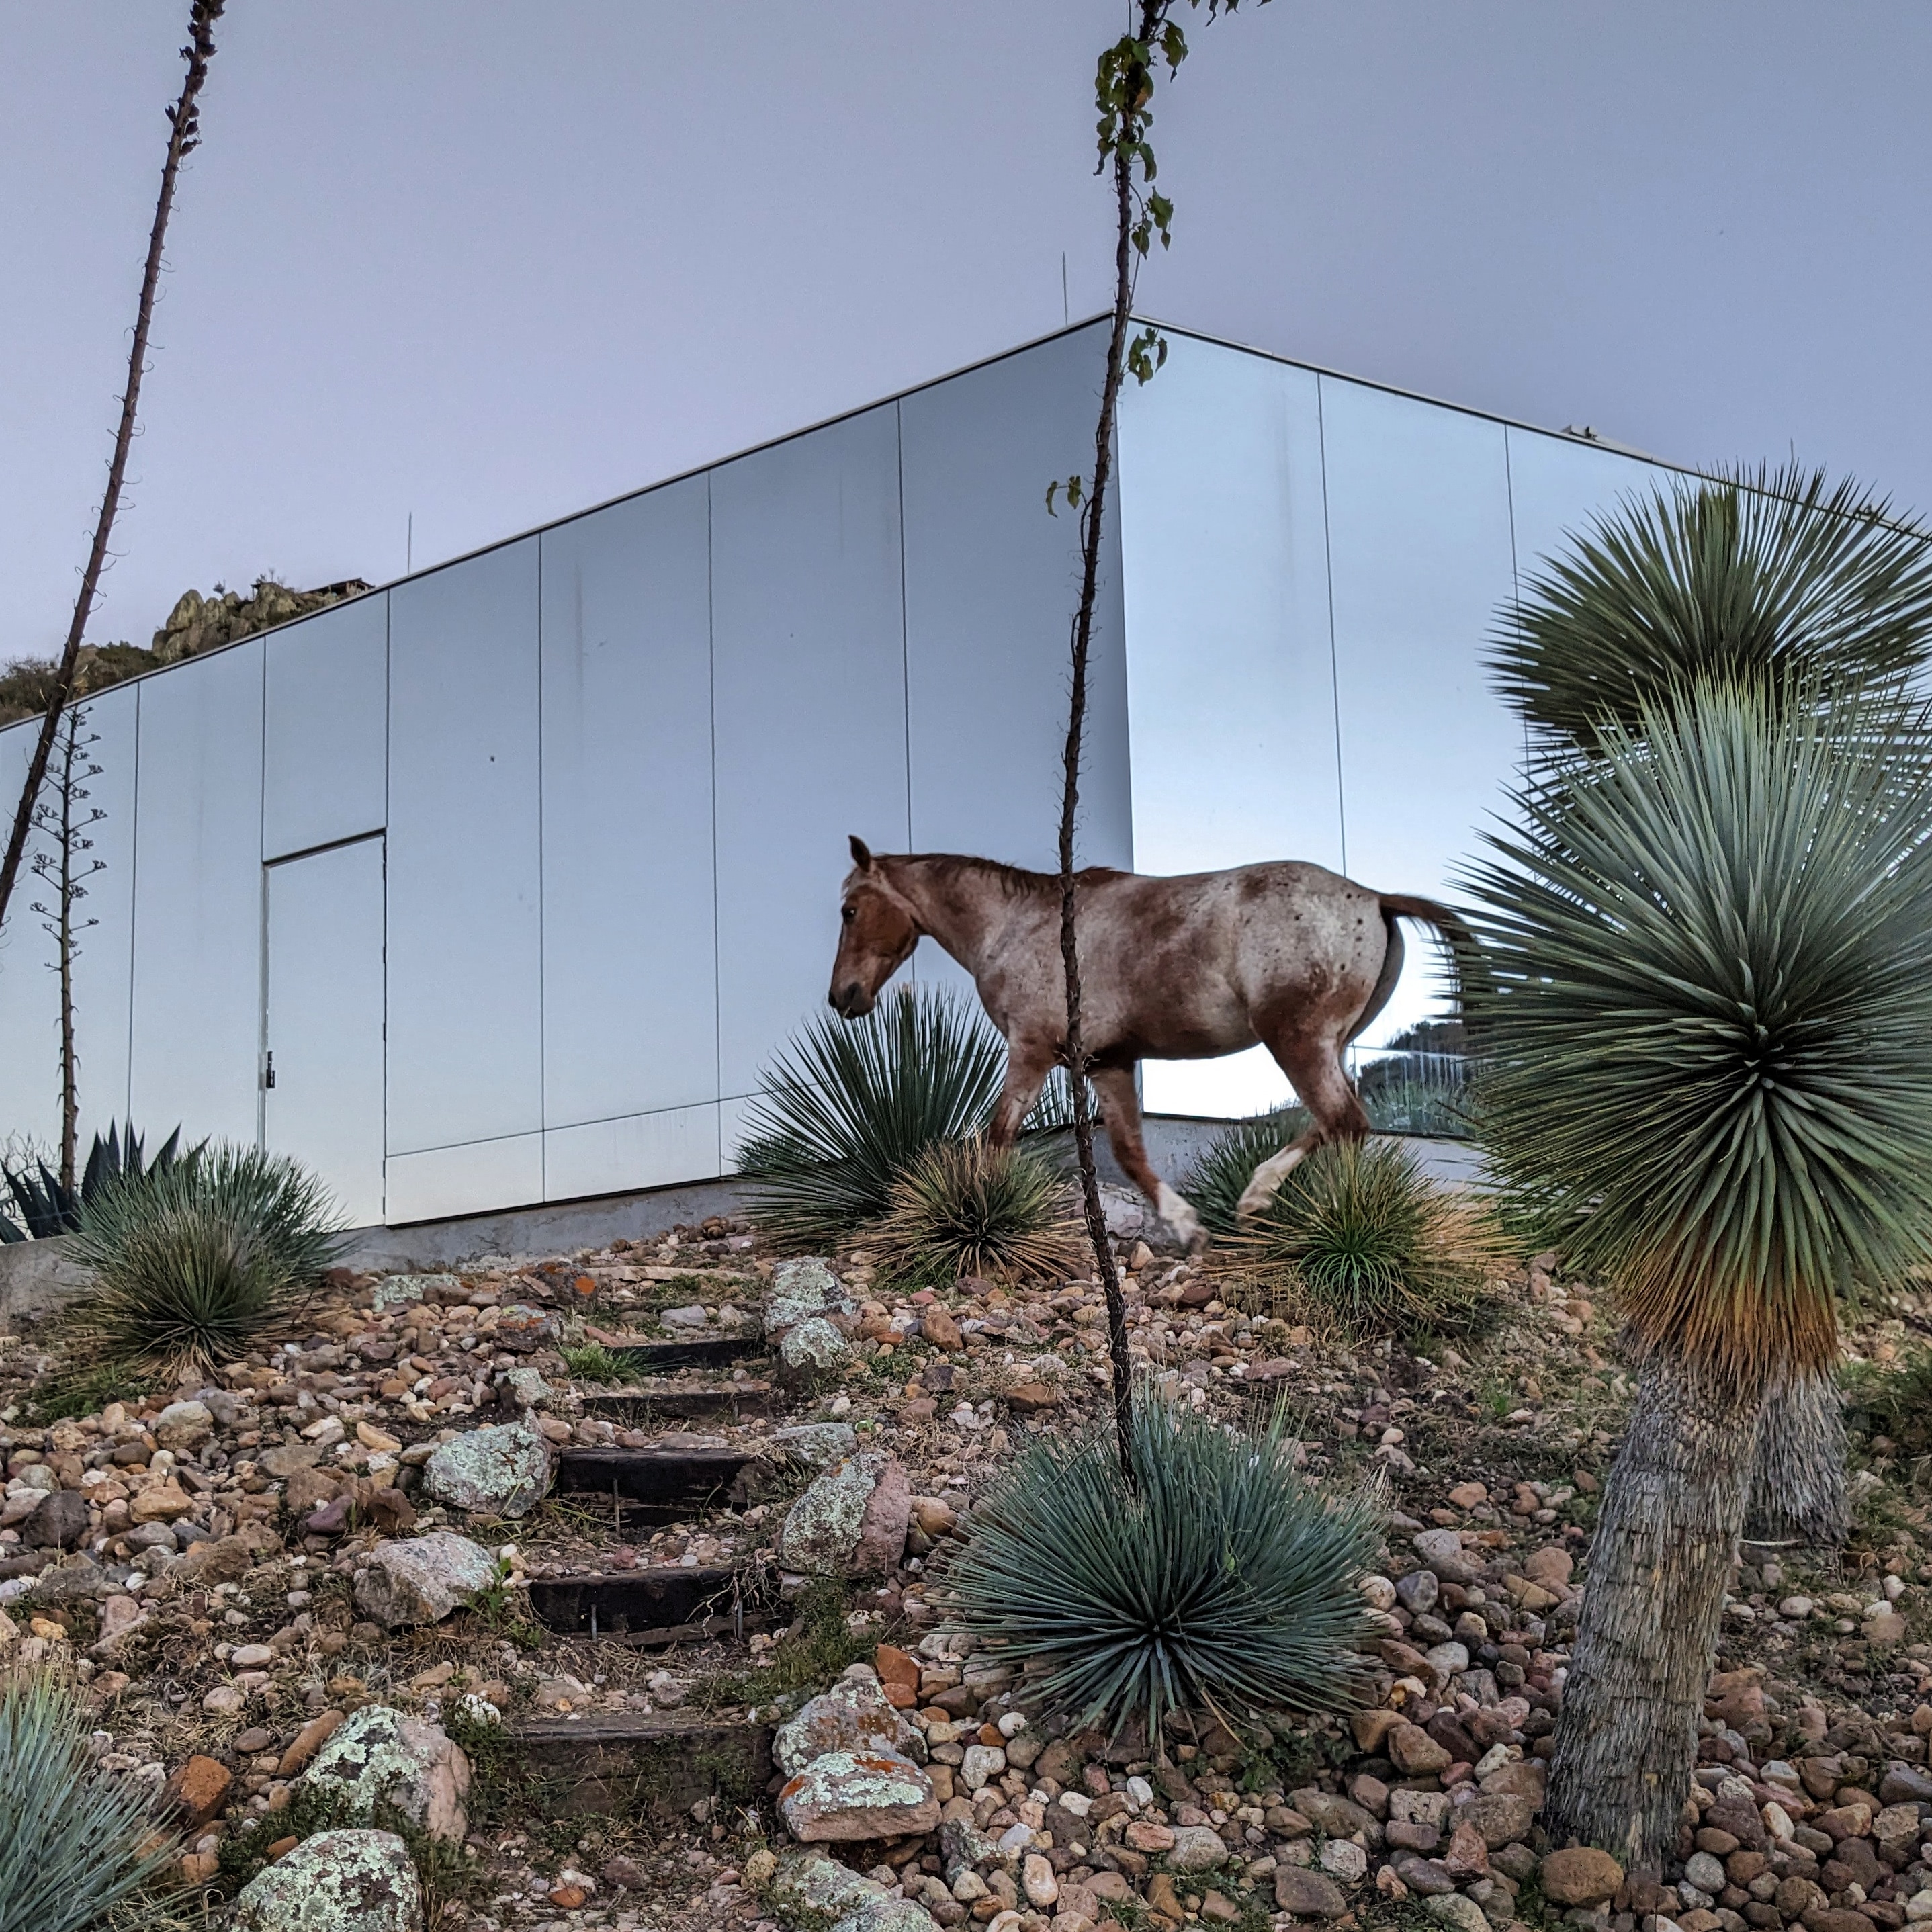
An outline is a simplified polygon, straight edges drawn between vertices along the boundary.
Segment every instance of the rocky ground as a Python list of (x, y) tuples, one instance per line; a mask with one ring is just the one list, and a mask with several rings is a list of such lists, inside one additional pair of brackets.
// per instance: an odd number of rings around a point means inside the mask
[[(1449, 1342), (1354, 1348), (1266, 1309), (1235, 1279), (1123, 1237), (1133, 1353), (1167, 1396), (1232, 1419), (1286, 1397), (1316, 1482), (1382, 1484), (1390, 1508), (1368, 1704), (1350, 1719), (1250, 1736), (1179, 1726), (1166, 1744), (1054, 1732), (1009, 1669), (942, 1629), (926, 1567), (1029, 1432), (1078, 1426), (1104, 1396), (1105, 1314), (1092, 1282), (896, 1293), (858, 1250), (819, 1264), (774, 1263), (742, 1228), (714, 1222), (649, 1244), (416, 1277), (336, 1276), (297, 1325), (213, 1379), (41, 1428), (30, 1418), (51, 1358), (37, 1330), (0, 1338), (0, 1660), (58, 1664), (86, 1681), (102, 1762), (166, 1788), (197, 1885), (262, 1932), (327, 1906), (345, 1928), (407, 1928), (418, 1885), (438, 1928), (729, 1927), (1072, 1932), (1317, 1920), (1366, 1928), (1424, 1915), (1474, 1932), (1563, 1921), (1609, 1932), (1884, 1932), (1932, 1918), (1932, 1570), (1924, 1471), (1860, 1445), (1858, 1529), (1840, 1558), (1749, 1550), (1735, 1586), (1676, 1862), (1663, 1874), (1624, 1874), (1601, 1852), (1550, 1850), (1536, 1820), (1594, 1510), (1628, 1395), (1604, 1316), (1549, 1258), (1496, 1286), (1485, 1330)], [(542, 1624), (558, 1586), (682, 1571), (722, 1580), (702, 1616), (672, 1645)], [(572, 1457), (620, 1449), (721, 1457), (731, 1480), (684, 1516), (559, 1484)], [(615, 1390), (608, 1350), (637, 1342), (757, 1336), (774, 1352)], [(670, 1772), (573, 1772), (570, 1745), (620, 1733), (669, 1741)], [(1926, 1327), (1919, 1305), (1901, 1301), (1855, 1339), (1880, 1360)]]

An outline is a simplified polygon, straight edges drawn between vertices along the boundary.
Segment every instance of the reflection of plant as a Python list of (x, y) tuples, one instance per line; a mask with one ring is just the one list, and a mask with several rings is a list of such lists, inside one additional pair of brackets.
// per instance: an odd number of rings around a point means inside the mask
[(252, 1148), (218, 1144), (149, 1170), (142, 1183), (110, 1187), (86, 1208), (72, 1246), (75, 1259), (94, 1272), (97, 1290), (76, 1313), (83, 1362), (118, 1362), (166, 1370), (230, 1360), (245, 1352), (263, 1328), (288, 1311), (332, 1263), (337, 1246), (332, 1204), (319, 1180), (292, 1160)]
[(0, 1173), (25, 1223), (25, 1234), (3, 1214), (0, 1214), (0, 1243), (50, 1238), (75, 1231), (87, 1206), (103, 1201), (107, 1192), (126, 1183), (136, 1184), (169, 1166), (178, 1156), (179, 1129), (171, 1133), (151, 1163), (144, 1164), (143, 1144), (130, 1120), (124, 1133), (112, 1122), (105, 1139), (97, 1132), (78, 1189), (64, 1184), (40, 1157), (0, 1162)]
[(1500, 1232), (1478, 1203), (1431, 1181), (1412, 1154), (1396, 1144), (1364, 1142), (1324, 1145), (1297, 1165), (1264, 1209), (1226, 1239), (1226, 1252), (1235, 1263), (1280, 1272), (1354, 1334), (1373, 1335), (1420, 1327), (1443, 1331), (1466, 1323), (1476, 1310), (1486, 1279), (1506, 1263)]
[(46, 1674), (26, 1674), (0, 1682), (0, 1788), (7, 1793), (6, 1826), (0, 1832), (0, 1925), (28, 1932), (82, 1932), (109, 1923), (151, 1894), (180, 1850), (159, 1826), (150, 1789), (97, 1769), (88, 1751), (89, 1720), (77, 1696)]
[(891, 1184), (932, 1144), (965, 1139), (988, 1119), (1004, 1078), (1004, 1052), (998, 1037), (957, 998), (940, 988), (910, 987), (891, 989), (864, 1019), (814, 1021), (762, 1077), (738, 1159), (739, 1172), (753, 1182), (749, 1212), (769, 1233), (782, 1240), (807, 1246), (832, 1242), (887, 1210)]
[(1293, 1441), (1280, 1412), (1262, 1429), (1240, 1432), (1142, 1392), (1129, 1426), (1130, 1476), (1106, 1432), (1040, 1438), (974, 1509), (970, 1538), (945, 1566), (943, 1586), (948, 1617), (1028, 1672), (1028, 1697), (1076, 1722), (1141, 1723), (1152, 1740), (1170, 1708), (1208, 1708), (1239, 1724), (1252, 1712), (1334, 1712), (1358, 1697), (1354, 1650), (1368, 1634), (1357, 1582), (1376, 1547), (1376, 1514), (1366, 1501), (1328, 1498), (1308, 1486), (1292, 1466)]
[(1072, 1268), (1078, 1255), (1081, 1228), (1058, 1178), (1049, 1166), (1022, 1149), (999, 1150), (977, 1138), (956, 1144), (938, 1143), (927, 1148), (891, 1186), (887, 1214), (868, 1232), (868, 1242), (906, 1281), (933, 1283), (966, 1275), (1029, 1278)]

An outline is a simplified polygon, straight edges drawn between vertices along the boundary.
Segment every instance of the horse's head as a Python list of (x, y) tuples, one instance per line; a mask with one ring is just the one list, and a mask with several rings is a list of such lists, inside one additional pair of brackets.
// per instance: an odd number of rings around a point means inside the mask
[(854, 864), (842, 887), (842, 933), (827, 999), (833, 1008), (848, 1021), (862, 1018), (871, 1011), (880, 988), (911, 954), (921, 933), (910, 904), (889, 883), (866, 844), (855, 836), (850, 840)]

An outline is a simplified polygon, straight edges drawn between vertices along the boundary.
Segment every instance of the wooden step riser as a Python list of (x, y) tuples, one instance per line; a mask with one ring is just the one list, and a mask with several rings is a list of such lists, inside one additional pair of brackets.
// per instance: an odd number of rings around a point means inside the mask
[(612, 1500), (615, 1528), (658, 1526), (746, 1506), (749, 1492), (748, 1471), (761, 1460), (748, 1452), (734, 1450), (632, 1450), (567, 1449), (560, 1456), (552, 1489), (558, 1495), (597, 1496)]
[(603, 1574), (533, 1579), (530, 1586), (530, 1608), (545, 1627), (561, 1634), (584, 1635), (649, 1646), (722, 1635), (742, 1635), (766, 1625), (771, 1606), (752, 1576), (726, 1566), (660, 1566)]
[(755, 1383), (740, 1390), (615, 1390), (584, 1394), (580, 1399), (586, 1414), (622, 1427), (640, 1428), (667, 1421), (711, 1420), (737, 1422), (770, 1413), (772, 1395), (768, 1386)]
[(519, 1763), (531, 1774), (532, 1795), (545, 1816), (673, 1816), (684, 1814), (701, 1798), (717, 1797), (740, 1804), (753, 1802), (764, 1789), (772, 1772), (772, 1727), (716, 1720), (615, 1715), (525, 1720), (512, 1732)]
[(643, 1376), (681, 1370), (728, 1368), (734, 1364), (763, 1356), (767, 1346), (761, 1335), (615, 1346), (608, 1351), (627, 1374)]

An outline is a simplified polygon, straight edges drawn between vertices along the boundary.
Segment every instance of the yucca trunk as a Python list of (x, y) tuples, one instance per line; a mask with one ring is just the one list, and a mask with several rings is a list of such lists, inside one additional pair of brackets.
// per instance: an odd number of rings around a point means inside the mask
[(1696, 1729), (1716, 1646), (1725, 1592), (1738, 1547), (1761, 1396), (1658, 1351), (1640, 1374), (1628, 1434), (1606, 1484), (1559, 1714), (1544, 1823), (1554, 1846), (1576, 1842), (1607, 1850), (1627, 1868), (1660, 1869), (1675, 1840), (1694, 1763)]
[(1761, 1415), (1744, 1534), (1751, 1541), (1836, 1547), (1845, 1541), (1850, 1526), (1843, 1410), (1835, 1381), (1828, 1372), (1798, 1375), (1774, 1385), (1766, 1397)]

